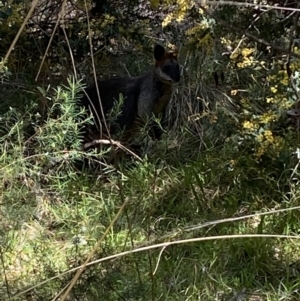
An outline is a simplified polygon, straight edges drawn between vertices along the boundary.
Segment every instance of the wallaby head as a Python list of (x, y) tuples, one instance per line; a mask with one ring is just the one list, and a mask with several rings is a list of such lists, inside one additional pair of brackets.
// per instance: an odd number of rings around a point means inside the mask
[(177, 57), (177, 53), (176, 51), (170, 52), (166, 52), (165, 48), (163, 46), (159, 45), (155, 45), (154, 50), (155, 68), (155, 72), (159, 79), (164, 82), (169, 84), (178, 83), (180, 79), (180, 72), (179, 65)]

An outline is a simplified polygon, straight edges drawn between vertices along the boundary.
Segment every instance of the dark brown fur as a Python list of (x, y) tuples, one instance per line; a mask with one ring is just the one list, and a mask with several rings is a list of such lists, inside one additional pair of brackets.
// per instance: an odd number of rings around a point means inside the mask
[[(173, 83), (179, 82), (180, 78), (180, 71), (176, 53), (166, 53), (164, 48), (157, 44), (154, 49), (154, 53), (155, 63), (152, 70), (145, 74), (138, 77), (125, 77), (113, 78), (106, 80), (101, 80), (97, 81), (98, 88), (100, 93), (101, 103), (99, 100), (96, 84), (92, 85), (85, 90), (86, 95), (81, 100), (81, 104), (90, 110), (93, 114), (95, 121), (95, 125), (92, 129), (94, 135), (92, 139), (98, 139), (106, 136), (107, 132), (104, 125), (102, 110), (104, 114), (104, 117), (108, 124), (109, 132), (112, 136), (121, 132), (125, 133), (120, 140), (124, 142), (130, 140), (138, 128), (144, 125), (147, 120), (151, 118), (153, 114), (157, 117), (161, 114), (163, 120), (165, 117), (165, 112), (171, 98)], [(108, 122), (107, 116), (119, 99), (121, 93), (124, 100), (119, 116), (112, 122)], [(153, 127), (154, 133), (158, 139), (160, 135), (158, 125)]]

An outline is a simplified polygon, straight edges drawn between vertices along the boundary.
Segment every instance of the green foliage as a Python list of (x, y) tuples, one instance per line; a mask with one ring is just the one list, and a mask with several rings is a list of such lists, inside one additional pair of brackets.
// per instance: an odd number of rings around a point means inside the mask
[(7, 66), (5, 66), (3, 59), (0, 63), (0, 78), (2, 81), (9, 78), (9, 75), (11, 75), (10, 71), (9, 71)]
[(121, 109), (124, 103), (124, 97), (121, 93), (119, 96), (119, 99), (115, 101), (113, 106), (111, 110), (108, 115), (108, 120), (109, 122), (113, 122), (119, 117), (121, 113)]
[[(78, 109), (77, 103), (80, 96), (79, 92), (82, 89), (79, 84), (74, 82), (74, 80), (68, 79), (68, 86), (59, 87), (55, 90), (55, 94), (51, 108), (50, 108), (48, 117), (44, 125), (35, 129), (37, 133), (36, 141), (41, 148), (50, 152), (62, 151), (65, 149), (79, 149), (82, 141), (82, 133), (80, 133), (80, 128), (82, 128), (84, 123), (84, 117), (83, 119), (84, 112)], [(43, 93), (45, 91), (39, 91)]]
[[(74, 272), (69, 270), (83, 263), (101, 237), (93, 259), (104, 259), (86, 268), (68, 298), (78, 300), (299, 300), (299, 239), (259, 237), (253, 235), (299, 235), (299, 180), (298, 159), (295, 154), (299, 145), (299, 130), (297, 123), (287, 118), (287, 110), (299, 108), (299, 59), (289, 53), (299, 54), (297, 12), (290, 13), (286, 10), (227, 5), (203, 7), (192, 1), (108, 1), (88, 3), (89, 23), (86, 18), (84, 1), (68, 4), (63, 26), (53, 31), (61, 3), (44, 2), (37, 8), (5, 66), (0, 62), (0, 95), (1, 99), (0, 124), (0, 272), (5, 281), (0, 286), (0, 300), (51, 300), (67, 286)], [(151, 62), (151, 49), (156, 42), (171, 46), (181, 44), (179, 59), (182, 65), (182, 80), (175, 89), (172, 106), (168, 110), (169, 126), (161, 141), (153, 142), (142, 130), (143, 152), (142, 161), (133, 156), (125, 157), (113, 166), (105, 162), (105, 153), (114, 147), (102, 147), (97, 151), (83, 151), (83, 128), (93, 122), (77, 104), (82, 88), (81, 81), (77, 82), (69, 74), (76, 69), (77, 74), (90, 74), (92, 62), (98, 75), (140, 75)], [(4, 57), (29, 8), (30, 1), (6, 1), (0, 8), (0, 58)], [(210, 237), (211, 240), (168, 245), (125, 255), (115, 254), (155, 244)], [(111, 120), (117, 117), (124, 99), (121, 94), (111, 113)], [(86, 159), (97, 162), (92, 167), (80, 170)], [(113, 225), (113, 219), (125, 201), (127, 205)], [(218, 87), (213, 81), (213, 73), (219, 75)], [(252, 235), (244, 238), (227, 238), (234, 235)], [(46, 21), (38, 17), (41, 10), (45, 13)], [(290, 0), (280, 4), (293, 8)], [(46, 48), (53, 33), (53, 39), (46, 54)], [(37, 84), (35, 78), (41, 66)], [(89, 60), (92, 49), (94, 61)], [(224, 84), (221, 79), (222, 71), (225, 76)], [(30, 294), (23, 291), (29, 287)]]

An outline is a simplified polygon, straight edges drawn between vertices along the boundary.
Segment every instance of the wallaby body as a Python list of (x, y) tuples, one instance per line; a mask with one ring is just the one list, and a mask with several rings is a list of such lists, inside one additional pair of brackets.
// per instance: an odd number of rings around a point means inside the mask
[[(155, 64), (152, 70), (138, 77), (125, 77), (113, 78), (106, 80), (101, 80), (97, 81), (97, 86), (95, 83), (85, 90), (85, 96), (81, 99), (81, 103), (92, 112), (95, 120), (95, 126), (93, 130), (98, 136), (98, 140), (106, 131), (103, 121), (103, 111), (106, 121), (108, 120), (107, 116), (114, 106), (119, 100), (121, 93), (123, 97), (123, 102), (119, 114), (112, 124), (108, 124), (109, 132), (113, 135), (119, 131), (124, 131), (126, 140), (130, 139), (134, 130), (145, 122), (154, 115), (157, 116), (162, 115), (162, 120), (165, 116), (165, 111), (171, 98), (173, 84), (179, 82), (180, 78), (180, 72), (178, 63), (176, 53), (166, 53), (164, 48), (159, 45), (155, 45), (154, 52)], [(98, 96), (97, 87), (100, 93), (100, 102)], [(157, 130), (155, 135), (158, 139), (159, 134)]]

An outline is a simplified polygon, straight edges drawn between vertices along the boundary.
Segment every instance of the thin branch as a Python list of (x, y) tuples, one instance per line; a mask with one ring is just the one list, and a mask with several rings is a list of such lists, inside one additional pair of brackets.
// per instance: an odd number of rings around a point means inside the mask
[(32, 5), (20, 28), (18, 32), (8, 50), (4, 58), (3, 63), (4, 64), (6, 63), (11, 53), (15, 47), (16, 44), (24, 28), (32, 14), (39, 1), (40, 0), (35, 0), (32, 4)]
[(268, 9), (272, 9), (290, 11), (300, 11), (300, 9), (298, 8), (285, 7), (273, 5), (261, 4), (256, 4), (247, 2), (243, 2), (225, 1), (213, 1), (207, 0), (209, 1), (203, 0), (199, 0), (195, 2), (199, 4), (200, 5), (208, 5), (213, 6), (224, 5), (228, 5), (246, 7), (252, 7)]
[(91, 142), (85, 143), (82, 147), (83, 150), (86, 150), (92, 147), (99, 145), (110, 145), (115, 146), (119, 148), (133, 156), (137, 159), (141, 161), (143, 160), (137, 155), (129, 149), (124, 146), (121, 142), (115, 140), (103, 139), (96, 139)]
[(50, 47), (55, 34), (58, 26), (62, 17), (64, 10), (64, 8), (66, 4), (66, 0), (64, 0), (62, 4), (62, 7), (60, 13), (59, 13), (57, 21), (54, 28), (48, 44), (45, 52), (41, 63), (37, 74), (35, 80), (36, 81), (37, 81), (43, 65), (48, 53)]
[(113, 259), (119, 258), (131, 254), (138, 253), (153, 249), (165, 248), (169, 246), (176, 245), (199, 242), (208, 241), (213, 241), (229, 239), (262, 238), (266, 238), (289, 239), (300, 239), (299, 235), (286, 235), (264, 234), (244, 234), (240, 235), (228, 235), (218, 236), (204, 237), (200, 237), (189, 239), (180, 240), (162, 243), (148, 246), (126, 251), (116, 254), (105, 257), (79, 266), (41, 282), (13, 296), (12, 299), (19, 297), (34, 289), (43, 285), (53, 280), (61, 277), (75, 271), (82, 271), (84, 267), (93, 265)]
[[(129, 200), (125, 200), (125, 201), (122, 205), (110, 224), (107, 228), (102, 236), (95, 245), (93, 249), (89, 254), (86, 259), (83, 265), (81, 265), (80, 269), (77, 269), (77, 271), (75, 275), (71, 281), (63, 296), (62, 296), (60, 300), (63, 301), (66, 299), (69, 293), (72, 289), (81, 275), (85, 268), (89, 263), (94, 255), (98, 249), (101, 243), (107, 235), (118, 219), (123, 211)], [(60, 295), (61, 291), (53, 300), (57, 300)]]
[(200, 7), (205, 13), (206, 14), (217, 21), (217, 22), (221, 24), (226, 28), (232, 30), (230, 31), (238, 32), (251, 39), (261, 44), (263, 44), (267, 46), (269, 46), (276, 50), (289, 55), (300, 59), (300, 55), (288, 49), (282, 48), (274, 44), (257, 37), (253, 35), (228, 24), (228, 22), (226, 22), (212, 15), (206, 8), (201, 5), (199, 5), (199, 9)]

